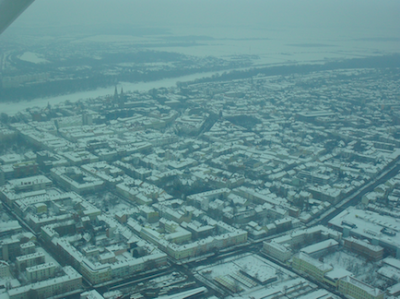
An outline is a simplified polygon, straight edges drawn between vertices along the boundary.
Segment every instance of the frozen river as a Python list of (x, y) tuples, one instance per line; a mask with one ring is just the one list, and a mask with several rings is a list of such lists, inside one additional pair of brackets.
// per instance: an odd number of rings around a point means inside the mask
[[(364, 31), (338, 31), (327, 32), (327, 30), (297, 28), (277, 30), (259, 30), (242, 28), (233, 30), (228, 28), (188, 28), (179, 27), (170, 29), (176, 37), (194, 36), (207, 37), (202, 40), (198, 40), (193, 46), (171, 47), (152, 47), (152, 43), (156, 44), (166, 36), (147, 36), (145, 40), (149, 49), (160, 50), (198, 56), (214, 56), (228, 59), (236, 55), (257, 55), (261, 58), (254, 62), (259, 65), (267, 65), (296, 62), (300, 63), (322, 61), (329, 59), (341, 59), (363, 57), (389, 54), (399, 52), (400, 46), (400, 39), (398, 32)], [(0, 111), (13, 115), (19, 111), (33, 106), (44, 107), (49, 103), (56, 104), (68, 100), (72, 102), (83, 99), (96, 98), (102, 96), (114, 94), (114, 87), (111, 87), (53, 97), (39, 98), (28, 101), (5, 103), (0, 103)], [(123, 88), (125, 92), (132, 91), (145, 91), (154, 88), (175, 86), (178, 81), (188, 81), (198, 78), (212, 76), (215, 72), (201, 73), (176, 78), (172, 78), (149, 82), (127, 83), (122, 82), (117, 85)], [(86, 38), (76, 37), (74, 43), (116, 43), (122, 46), (133, 46), (137, 43), (143, 42), (145, 38), (127, 35), (94, 35)]]
[[(38, 98), (27, 101), (13, 102), (0, 102), (0, 112), (4, 112), (11, 116), (14, 115), (20, 111), (32, 107), (46, 107), (49, 103), (53, 105), (67, 101), (74, 102), (82, 100), (100, 97), (114, 94), (114, 87), (112, 86), (108, 88), (100, 88), (93, 90), (52, 97)], [(204, 77), (208, 77), (220, 72), (209, 72), (205, 73), (199, 73), (191, 75), (148, 82), (136, 82), (138, 83), (120, 82), (118, 85), (118, 92), (122, 86), (124, 92), (135, 91), (147, 91), (153, 88), (167, 87), (165, 88), (176, 86), (176, 82), (183, 81), (188, 81)]]

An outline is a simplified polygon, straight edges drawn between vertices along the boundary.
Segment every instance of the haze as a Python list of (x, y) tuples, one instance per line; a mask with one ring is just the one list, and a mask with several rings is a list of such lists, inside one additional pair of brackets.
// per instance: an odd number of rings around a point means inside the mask
[(366, 31), (393, 37), (399, 37), (400, 27), (400, 2), (395, 0), (385, 1), (373, 1), (369, 0), (357, 1), (352, 0), (326, 1), (307, 0), (303, 1), (290, 0), (286, 1), (274, 1), (256, 0), (252, 1), (234, 0), (207, 0), (197, 1), (181, 0), (159, 1), (155, 0), (145, 1), (119, 0), (110, 1), (106, 0), (38, 0), (15, 22), (14, 27), (48, 26), (81, 26), (111, 24), (130, 24), (135, 26), (168, 27), (182, 26), (209, 27), (221, 26), (234, 28), (247, 27), (254, 29), (316, 28), (347, 34), (352, 31)]
[[(0, 38), (0, 299), (58, 298), (73, 299), (107, 298), (166, 299), (190, 298), (219, 299), (338, 299), (342, 298), (369, 299), (400, 298), (400, 0), (317, 0), (36, 0)], [(12, 16), (9, 9), (2, 9), (3, 24)]]

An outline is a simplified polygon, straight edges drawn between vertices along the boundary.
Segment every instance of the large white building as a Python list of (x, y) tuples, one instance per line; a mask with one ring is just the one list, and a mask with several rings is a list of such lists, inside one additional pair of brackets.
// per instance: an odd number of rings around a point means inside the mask
[[(179, 230), (175, 229), (175, 232), (171, 234), (167, 233), (159, 233), (156, 228), (148, 227), (140, 225), (138, 222), (130, 218), (128, 221), (128, 225), (136, 234), (154, 244), (163, 251), (167, 253), (169, 257), (178, 262), (184, 262), (199, 256), (212, 253), (215, 250), (219, 250), (228, 247), (245, 243), (247, 240), (247, 232), (243, 230), (235, 228), (221, 221), (215, 221), (210, 218), (210, 222), (208, 224), (216, 227), (216, 231), (224, 232), (194, 241), (190, 239), (191, 233), (184, 229)], [(169, 226), (172, 226), (173, 221), (163, 221), (168, 223)], [(175, 223), (176, 228), (179, 227), (179, 223)]]
[(32, 282), (39, 281), (49, 278), (53, 277), (55, 273), (56, 265), (52, 262), (47, 262), (49, 263), (45, 263), (38, 265), (26, 268), (26, 273), (28, 281)]
[(343, 232), (343, 236), (346, 237), (352, 236), (361, 239), (368, 239), (372, 245), (377, 245), (381, 246), (398, 258), (400, 258), (400, 225), (396, 219), (387, 215), (381, 215), (376, 212), (358, 209), (353, 207), (350, 207), (342, 212), (333, 219), (329, 221), (329, 226)]
[(59, 167), (51, 169), (51, 177), (55, 179), (59, 184), (68, 190), (74, 191), (79, 194), (95, 193), (103, 189), (105, 185), (104, 181), (79, 168), (75, 166), (69, 167)]
[(53, 278), (45, 280), (19, 287), (8, 290), (9, 299), (24, 299), (37, 298), (49, 298), (54, 296), (58, 296), (65, 293), (78, 293), (83, 290), (82, 281), (82, 276), (71, 267), (67, 266), (63, 268), (64, 275), (60, 277)]

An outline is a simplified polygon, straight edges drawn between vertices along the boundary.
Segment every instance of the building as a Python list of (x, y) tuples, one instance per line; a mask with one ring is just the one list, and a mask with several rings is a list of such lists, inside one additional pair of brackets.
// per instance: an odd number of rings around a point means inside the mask
[[(301, 244), (304, 246), (304, 242), (313, 245), (303, 248), (304, 253), (311, 255), (318, 255), (330, 250), (335, 250), (341, 240), (342, 234), (338, 232), (320, 225), (305, 229), (293, 230), (290, 234), (277, 237), (271, 240), (264, 242), (263, 248), (263, 252), (283, 262), (287, 261), (292, 255), (291, 247)], [(312, 244), (318, 241), (320, 242)]]
[(7, 204), (11, 207), (12, 206), (12, 202), (10, 198), (7, 194), (14, 193), (18, 193), (29, 192), (47, 189), (53, 185), (52, 181), (46, 177), (42, 175), (37, 175), (39, 176), (35, 176), (24, 178), (9, 180), (7, 184), (0, 188), (0, 198)]
[(13, 179), (20, 178), (37, 175), (39, 169), (38, 164), (34, 161), (20, 161), (22, 162), (17, 162), (12, 164), (0, 165), (0, 186), (4, 185), (6, 181)]
[(60, 234), (53, 229), (57, 224), (49, 225), (42, 228), (42, 234), (45, 235), (47, 240), (51, 240), (53, 247), (63, 259), (71, 265), (84, 276), (87, 281), (94, 285), (111, 283), (131, 276), (141, 271), (151, 271), (166, 264), (167, 260), (167, 255), (156, 248), (154, 246), (135, 236), (127, 227), (123, 226), (116, 220), (103, 215), (99, 215), (95, 219), (91, 219), (92, 223), (102, 223), (103, 228), (97, 231), (95, 238), (112, 240), (114, 245), (105, 247), (100, 245), (95, 247), (91, 246), (74, 245)]
[(53, 153), (49, 151), (44, 150), (44, 151), (37, 152), (37, 161), (39, 165), (39, 166), (42, 170), (43, 171), (47, 173), (51, 168), (56, 167), (67, 166), (69, 165), (69, 161), (63, 156), (56, 154)]
[[(353, 237), (359, 239), (366, 239), (373, 245), (378, 245), (384, 248), (389, 253), (397, 258), (400, 258), (400, 240), (397, 232), (400, 231), (400, 226), (396, 218), (388, 215), (382, 215), (372, 211), (363, 210), (353, 207), (349, 207), (334, 218), (329, 221), (329, 226), (343, 233), (343, 237)], [(363, 249), (365, 252), (374, 255), (373, 251), (377, 250), (376, 257), (380, 255), (378, 247), (373, 250), (371, 249)]]
[(105, 185), (104, 181), (75, 166), (69, 167), (59, 167), (51, 169), (51, 177), (55, 179), (59, 184), (68, 190), (74, 191), (79, 194), (95, 193), (103, 189)]
[(56, 266), (53, 262), (49, 262), (31, 267), (27, 267), (26, 269), (26, 273), (28, 281), (33, 282), (44, 280), (54, 276), (55, 272)]
[(336, 240), (332, 239), (330, 239), (302, 248), (300, 251), (309, 255), (310, 257), (317, 258), (324, 255), (328, 252), (330, 252), (334, 251), (338, 248), (339, 244)]
[(390, 296), (400, 296), (400, 283), (398, 283), (392, 286), (387, 289), (387, 295)]
[(342, 279), (348, 276), (353, 276), (353, 273), (344, 269), (338, 267), (336, 268), (335, 268), (331, 271), (327, 272), (324, 277), (324, 282), (329, 285), (330, 285), (336, 289), (338, 289), (340, 279)]
[[(130, 217), (127, 224), (135, 233), (144, 239), (154, 244), (160, 249), (168, 254), (169, 257), (180, 263), (187, 262), (191, 259), (199, 256), (212, 253), (221, 249), (245, 243), (247, 240), (247, 232), (230, 226), (220, 221), (218, 222), (209, 218), (209, 222), (208, 225), (214, 226), (217, 231), (223, 233), (194, 241), (188, 238), (191, 233), (181, 227), (178, 231), (179, 224), (172, 221), (163, 221), (167, 225), (171, 227), (166, 230), (165, 235), (159, 232), (157, 228), (147, 226), (143, 226)], [(167, 233), (170, 229), (175, 228), (176, 233)], [(179, 245), (184, 239), (185, 243)]]
[(20, 251), (22, 255), (25, 255), (30, 254), (35, 252), (35, 248), (36, 248), (35, 244), (33, 242), (29, 241), (29, 242), (21, 244), (20, 247)]
[(104, 299), (104, 297), (99, 294), (96, 290), (92, 290), (90, 291), (85, 292), (81, 294), (80, 295), (80, 299)]
[(293, 268), (304, 272), (312, 276), (319, 281), (323, 282), (324, 281), (324, 277), (326, 273), (333, 270), (333, 267), (329, 265), (323, 263), (313, 258), (312, 258), (306, 254), (300, 252), (300, 253), (293, 256), (293, 260), (292, 264)]
[(41, 281), (12, 289), (11, 288), (8, 292), (9, 299), (19, 299), (42, 298), (49, 298), (55, 296), (59, 296), (66, 293), (79, 293), (83, 290), (82, 281), (82, 276), (69, 266), (63, 268), (64, 275), (62, 276)]
[(383, 257), (384, 252), (384, 248), (378, 245), (372, 245), (362, 240), (360, 240), (350, 237), (346, 238), (344, 238), (344, 247), (349, 250), (357, 253), (364, 256), (373, 261), (378, 261), (382, 259)]
[(374, 288), (360, 281), (353, 277), (347, 276), (339, 281), (339, 292), (340, 292), (346, 295), (349, 295), (356, 299), (384, 299), (384, 292), (376, 288)]
[(98, 157), (87, 151), (73, 151), (69, 152), (63, 153), (63, 155), (68, 161), (71, 166), (77, 166), (89, 163), (93, 163), (98, 161), (99, 159)]
[(0, 278), (5, 278), (10, 276), (10, 267), (8, 263), (4, 261), (0, 261)]
[(263, 252), (264, 252), (268, 255), (282, 262), (285, 262), (290, 259), (292, 255), (292, 251), (286, 246), (282, 244), (275, 243), (277, 242), (271, 241), (265, 241), (263, 244)]
[(42, 252), (37, 252), (30, 254), (16, 257), (16, 262), (17, 268), (19, 272), (25, 271), (27, 268), (31, 267), (45, 263), (45, 254)]

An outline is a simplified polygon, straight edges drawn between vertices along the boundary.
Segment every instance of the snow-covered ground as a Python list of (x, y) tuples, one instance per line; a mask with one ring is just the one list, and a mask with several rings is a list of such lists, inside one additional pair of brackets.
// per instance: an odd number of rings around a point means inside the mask
[(41, 57), (41, 55), (31, 52), (25, 52), (18, 58), (21, 60), (29, 62), (36, 64), (46, 63), (49, 62), (45, 59)]
[(350, 30), (346, 32), (316, 28), (282, 28), (278, 30), (259, 30), (252, 28), (237, 28), (233, 29), (228, 27), (211, 28), (199, 27), (176, 27), (171, 30), (177, 36), (206, 36), (212, 38), (204, 41), (198, 41), (196, 45), (188, 47), (174, 47), (156, 48), (160, 50), (171, 51), (188, 55), (225, 57), (235, 55), (260, 55), (258, 63), (263, 64), (280, 63), (290, 61), (302, 62), (329, 59), (340, 59), (361, 57), (399, 52), (400, 46), (400, 41), (396, 32), (388, 32), (359, 30)]
[(344, 269), (353, 273), (356, 278), (366, 283), (375, 287), (380, 287), (386, 283), (379, 277), (377, 272), (379, 267), (376, 263), (368, 262), (365, 258), (358, 255), (354, 253), (345, 251), (339, 251), (323, 257), (323, 262), (331, 265), (337, 268)]
[[(258, 64), (282, 63), (289, 61), (303, 62), (308, 61), (315, 61), (327, 59), (341, 59), (385, 54), (399, 52), (400, 42), (397, 32), (387, 32), (368, 30), (350, 30), (346, 32), (334, 30), (315, 28), (293, 28), (267, 29), (243, 28), (220, 27), (216, 28), (204, 27), (179, 26), (170, 28), (172, 36), (158, 35), (142, 36), (120, 35), (97, 35), (76, 39), (73, 43), (85, 43), (89, 42), (102, 43), (112, 43), (118, 45), (131, 45), (144, 44), (149, 48), (159, 50), (203, 57), (212, 56), (225, 58), (230, 56), (243, 55), (256, 55), (260, 57)], [(193, 44), (189, 46), (185, 44), (181, 46), (171, 46), (170, 42), (174, 41), (174, 37), (185, 43), (185, 37), (192, 37)], [(163, 43), (166, 47), (160, 47)]]

